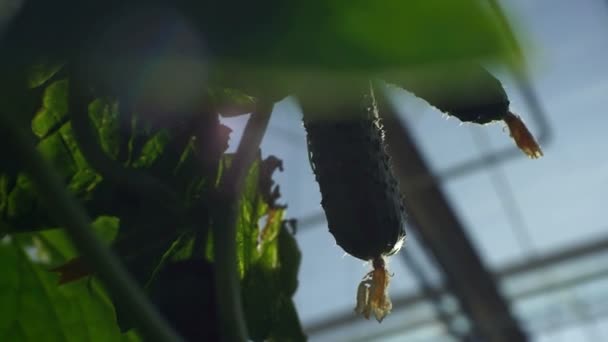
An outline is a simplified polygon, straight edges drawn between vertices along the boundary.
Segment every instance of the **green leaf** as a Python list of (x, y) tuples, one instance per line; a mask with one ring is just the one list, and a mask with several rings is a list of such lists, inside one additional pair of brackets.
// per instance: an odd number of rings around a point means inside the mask
[(332, 34), (320, 36), (323, 48), (336, 49), (336, 56), (338, 51), (332, 41), (344, 42), (342, 47), (347, 51), (359, 52), (343, 61), (365, 66), (370, 60), (381, 66), (409, 67), (422, 64), (444, 63), (473, 58), (502, 56), (506, 51), (506, 46), (503, 40), (503, 36), (494, 18), (478, 0), (459, 0), (455, 1), (425, 0), (404, 1), (396, 0), (382, 0), (373, 2), (362, 0), (342, 0), (327, 2), (327, 6), (331, 14), (326, 22), (327, 30)]
[(42, 137), (48, 134), (53, 130), (58, 128), (64, 122), (68, 112), (67, 94), (68, 84), (67, 80), (55, 81), (47, 87), (44, 91), (42, 99), (42, 108), (39, 109), (32, 120), (32, 130), (38, 137)]
[(103, 151), (113, 159), (116, 159), (119, 152), (120, 141), (119, 126), (118, 106), (117, 102), (112, 102), (96, 99), (89, 106), (89, 117), (92, 121), (98, 133), (99, 141)]
[(0, 267), (5, 270), (0, 278), (0, 341), (114, 341), (122, 339), (116, 324), (112, 305), (108, 302), (99, 285), (82, 281), (62, 286), (57, 285), (58, 280), (57, 276), (31, 260), (16, 239), (5, 239), (0, 244)]
[(53, 227), (54, 224), (49, 216), (49, 212), (41, 208), (36, 192), (32, 183), (28, 177), (21, 173), (14, 180), (11, 176), (4, 175), (4, 179), (6, 183), (5, 194), (5, 204), (1, 227), (7, 233), (19, 231), (28, 231)]
[(149, 288), (151, 284), (155, 281), (158, 275), (163, 269), (166, 265), (172, 262), (176, 262), (188, 260), (193, 257), (194, 243), (194, 237), (192, 233), (187, 233), (182, 235), (175, 240), (162, 256), (160, 261), (152, 273), (148, 281), (145, 286), (145, 288)]
[(268, 269), (275, 269), (279, 267), (279, 254), (277, 237), (279, 233), (283, 219), (284, 211), (283, 209), (267, 209), (268, 211), (266, 215), (265, 214), (266, 221), (259, 234), (260, 234), (257, 250), (259, 254), (259, 260), (256, 261)]
[[(266, 340), (271, 336), (284, 337), (288, 340), (300, 341), (304, 339), (296, 312), (290, 312), (291, 297), (295, 292), (297, 285), (297, 275), (301, 256), (293, 238), (285, 227), (283, 219), (285, 212), (285, 207), (271, 207), (269, 201), (275, 201), (266, 194), (271, 189), (261, 189), (272, 184), (270, 180), (274, 167), (268, 172), (261, 172), (262, 162), (258, 157), (248, 172), (240, 203), (240, 213), (237, 222), (237, 252), (239, 269), (242, 280), (243, 305), (251, 339), (258, 341)], [(223, 165), (230, 167), (230, 158), (225, 158)], [(284, 312), (289, 314), (285, 317), (280, 317)]]
[(135, 330), (130, 330), (122, 335), (122, 337), (121, 342), (143, 342), (143, 339), (139, 336)]
[(260, 218), (257, 208), (258, 198), (257, 188), (259, 175), (259, 160), (254, 162), (247, 175), (240, 204), (240, 212), (237, 221), (237, 234), (236, 239), (237, 249), (238, 269), (241, 279), (247, 272), (247, 270), (256, 256), (257, 241), (259, 235), (258, 222)]
[[(302, 331), (299, 320), (291, 299), (298, 285), (297, 278), (301, 256), (293, 237), (285, 228), (280, 219), (271, 227), (265, 229), (276, 229), (278, 233), (261, 245), (261, 257), (253, 263), (242, 281), (244, 306), (251, 338), (255, 340), (264, 340), (272, 336), (277, 341), (301, 341), (306, 339)], [(279, 209), (282, 215), (283, 209)]]
[(5, 174), (0, 174), (0, 213), (4, 213), (8, 205), (8, 197), (10, 192), (9, 185), (9, 176)]
[(164, 149), (167, 144), (169, 140), (169, 134), (165, 131), (161, 131), (157, 133), (145, 143), (139, 156), (132, 164), (133, 167), (138, 168), (145, 168), (151, 166), (161, 155), (164, 151)]
[(269, 338), (270, 341), (283, 342), (297, 342), (306, 341), (307, 338), (303, 331), (293, 300), (288, 297), (281, 296), (278, 310), (276, 316), (277, 314), (278, 319), (275, 325), (275, 328), (272, 332)]
[(243, 304), (244, 311), (250, 336), (254, 341), (261, 341), (267, 338), (275, 326), (278, 319), (277, 315), (279, 304), (280, 291), (276, 273), (259, 264), (254, 264), (245, 277), (242, 282)]
[(209, 96), (209, 100), (222, 116), (229, 117), (240, 115), (253, 112), (256, 107), (256, 99), (237, 89), (212, 87), (208, 89)]
[(86, 161), (79, 147), (73, 132), (71, 123), (67, 123), (59, 129), (58, 134), (60, 134), (62, 141), (68, 150), (72, 159), (78, 170), (89, 168), (89, 166)]
[[(65, 179), (69, 179), (78, 169), (76, 162), (71, 153), (62, 134), (58, 131), (40, 142), (38, 145), (38, 151), (44, 156), (53, 162), (56, 167), (59, 174), (61, 176)], [(63, 133), (68, 135), (69, 128), (66, 128)]]
[[(255, 68), (277, 68), (290, 71), (315, 70), (330, 72), (338, 70), (356, 72), (385, 71), (397, 68), (407, 68), (429, 63), (442, 63), (473, 58), (506, 57), (508, 53), (503, 32), (496, 19), (485, 4), (477, 0), (406, 0), (335, 0), (331, 1), (317, 0), (283, 2), (276, 0), (255, 3), (239, 2), (241, 15), (234, 14), (233, 6), (219, 3), (190, 9), (189, 13), (208, 28), (210, 49), (232, 65), (245, 65)], [(224, 15), (233, 18), (232, 25), (223, 25)]]
[(33, 185), (30, 179), (23, 174), (19, 174), (14, 187), (8, 196), (7, 217), (14, 217), (26, 214), (35, 204), (35, 195)]
[[(78, 254), (71, 242), (64, 229), (59, 228), (44, 231), (37, 234), (38, 237), (43, 240), (43, 245), (41, 248), (49, 249), (53, 255), (53, 259), (61, 263), (78, 256)], [(120, 225), (120, 220), (118, 217), (106, 216), (98, 216), (91, 224), (92, 228), (97, 234), (99, 238), (109, 244), (115, 239), (118, 233)]]
[[(478, 61), (516, 63), (513, 53), (509, 47), (504, 30), (486, 4), (478, 0), (409, 0), (374, 0), (313, 0), (282, 3), (278, 1), (242, 5), (242, 10), (255, 16), (255, 21), (248, 17), (233, 21), (242, 25), (222, 30), (218, 27), (213, 34), (219, 41), (223, 33), (233, 38), (225, 49), (221, 42), (217, 43), (221, 56), (219, 65), (213, 71), (213, 83), (236, 88), (250, 95), (278, 100), (290, 94), (323, 104), (334, 101), (336, 105), (348, 101), (353, 81), (363, 81), (373, 78), (382, 78), (384, 74), (405, 73), (422, 67), (449, 66), (464, 62)], [(204, 23), (212, 19), (196, 13)], [(226, 13), (230, 11), (219, 5)]]
[(34, 64), (27, 70), (28, 86), (33, 89), (42, 85), (54, 76), (62, 67), (62, 63), (55, 63), (48, 61), (41, 61)]
[(301, 261), (301, 253), (294, 237), (283, 225), (278, 238), (278, 244), (280, 268), (280, 281), (282, 285), (282, 288), (285, 294), (290, 297), (294, 295), (298, 286), (298, 274)]

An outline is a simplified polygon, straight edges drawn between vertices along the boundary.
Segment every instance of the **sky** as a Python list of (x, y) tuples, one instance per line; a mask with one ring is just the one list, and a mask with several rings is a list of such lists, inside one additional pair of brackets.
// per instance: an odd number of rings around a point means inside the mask
[[(512, 0), (502, 2), (526, 49), (533, 85), (547, 114), (552, 136), (544, 147), (544, 158), (532, 161), (523, 155), (500, 163), (497, 167), (483, 168), (458, 177), (444, 180), (441, 185), (487, 266), (493, 269), (577, 244), (608, 236), (608, 221), (605, 207), (608, 202), (608, 159), (607, 155), (608, 101), (608, 2), (600, 0)], [(356, 286), (371, 266), (344, 253), (327, 230), (326, 222), (317, 220), (315, 224), (300, 227), (296, 237), (303, 254), (296, 304), (304, 325), (308, 327), (333, 316), (350, 314), (354, 306)], [(447, 120), (435, 109), (404, 91), (396, 91), (393, 100), (402, 118), (409, 126), (432, 168), (437, 174), (483, 153), (512, 147), (512, 142), (501, 124), (487, 126), (463, 125), (456, 119)], [(320, 209), (320, 194), (309, 165), (300, 111), (296, 99), (288, 98), (277, 104), (262, 148), (263, 155), (275, 155), (284, 160), (285, 171), (274, 176), (281, 187), (283, 199), (289, 206), (287, 215), (300, 219), (318, 216)], [(604, 280), (560, 294), (555, 298), (516, 302), (515, 311), (524, 317), (531, 311), (545, 310), (555, 303), (563, 303), (567, 311), (592, 294), (608, 304), (608, 283)], [(608, 340), (608, 322), (587, 319), (587, 323), (577, 323), (533, 333), (536, 341), (582, 341), (597, 337)], [(428, 307), (421, 306), (421, 313), (406, 310), (393, 313), (381, 325), (364, 321), (330, 333), (310, 336), (312, 341), (348, 340), (355, 334), (373, 334), (384, 329), (398, 329), (401, 321), (430, 312)], [(539, 130), (513, 78), (506, 72), (497, 69), (495, 74), (503, 83), (511, 100), (512, 110), (522, 116), (534, 133)], [(393, 296), (418, 291), (417, 283), (400, 258), (392, 257), (389, 268), (395, 273), (390, 290)], [(441, 326), (433, 326), (408, 340), (436, 340), (442, 333)], [(497, 182), (511, 189), (513, 200), (503, 203), (493, 187)], [(245, 117), (227, 121), (235, 130), (232, 140), (236, 142)], [(545, 273), (540, 279), (553, 279), (571, 271), (564, 268)], [(417, 240), (407, 240), (405, 247), (416, 254)], [(402, 340), (402, 335), (375, 337), (379, 341)]]

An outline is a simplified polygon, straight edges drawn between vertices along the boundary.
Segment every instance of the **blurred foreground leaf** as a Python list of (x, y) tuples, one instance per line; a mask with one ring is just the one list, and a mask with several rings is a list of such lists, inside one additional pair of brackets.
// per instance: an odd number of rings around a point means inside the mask
[(123, 337), (116, 324), (113, 307), (104, 292), (96, 282), (80, 281), (58, 287), (58, 275), (49, 272), (45, 266), (39, 263), (32, 261), (18, 239), (7, 238), (0, 243), (0, 267), (4, 270), (0, 282), (0, 340), (5, 341), (120, 341)]

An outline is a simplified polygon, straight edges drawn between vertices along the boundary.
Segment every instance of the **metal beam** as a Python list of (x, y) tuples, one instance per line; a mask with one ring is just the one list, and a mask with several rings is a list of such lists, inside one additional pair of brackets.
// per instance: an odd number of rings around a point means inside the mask
[[(582, 284), (589, 283), (601, 279), (606, 279), (608, 276), (608, 269), (604, 269), (570, 279), (553, 283), (541, 285), (536, 288), (515, 293), (511, 299), (514, 300), (522, 300), (540, 295), (545, 295), (554, 292), (567, 290)], [(432, 325), (441, 324), (441, 322), (435, 318), (421, 318), (388, 330), (384, 330), (376, 334), (364, 336), (362, 340), (376, 340), (387, 337), (399, 335), (406, 331), (423, 328)], [(532, 318), (531, 324), (526, 324), (536, 333), (563, 328), (562, 324), (566, 323), (563, 318), (557, 319), (547, 318), (545, 314), (541, 314), (536, 318)], [(583, 318), (588, 324), (590, 319), (602, 317), (608, 315), (608, 308), (599, 313), (594, 313), (590, 316), (585, 315)], [(410, 305), (420, 304), (426, 299), (419, 299), (419, 296), (406, 297), (409, 299), (417, 298)], [(449, 315), (449, 319), (454, 319), (463, 312), (459, 311), (455, 311)], [(448, 292), (444, 289), (435, 291), (439, 294)], [(396, 309), (404, 310), (404, 306)], [(570, 315), (577, 316), (571, 312)]]
[[(496, 273), (496, 277), (502, 282), (506, 281), (510, 278), (552, 267), (564, 263), (592, 257), (597, 254), (608, 252), (608, 235), (597, 238), (585, 243), (581, 243), (564, 249), (560, 249), (543, 255), (504, 266)], [(537, 295), (572, 287), (584, 283), (608, 277), (608, 269), (601, 270), (578, 276), (572, 279), (561, 280), (557, 283), (543, 284), (533, 288), (513, 293), (509, 300), (520, 300), (533, 297)], [(360, 321), (360, 317), (353, 315), (350, 311), (342, 315), (337, 316), (331, 319), (309, 325), (306, 329), (308, 334), (316, 334)], [(428, 299), (427, 293), (419, 292), (393, 297), (393, 310), (400, 310), (422, 303)], [(448, 292), (445, 288), (431, 288), (432, 295), (439, 297), (445, 296)], [(415, 326), (422, 326), (426, 324), (437, 323), (437, 319), (417, 321)], [(402, 327), (402, 330), (408, 329)]]

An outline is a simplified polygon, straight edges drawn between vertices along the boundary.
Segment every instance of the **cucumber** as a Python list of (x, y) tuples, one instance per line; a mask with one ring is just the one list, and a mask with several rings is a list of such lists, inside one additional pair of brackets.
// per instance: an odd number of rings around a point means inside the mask
[(378, 115), (378, 111), (372, 88), (369, 84), (361, 89), (362, 96), (360, 102), (346, 103), (340, 108), (335, 108), (341, 115), (329, 112), (310, 115), (305, 103), (303, 104), (304, 120), (307, 136), (310, 161), (321, 191), (322, 199), (321, 203), (327, 218), (329, 229), (338, 244), (349, 254), (357, 258), (372, 262), (373, 270), (366, 275), (359, 285), (357, 291), (355, 312), (363, 315), (367, 320), (373, 314), (380, 323), (393, 307), (387, 292), (391, 276), (385, 266), (385, 257), (396, 253), (401, 247), (405, 238), (405, 214), (397, 181), (393, 175), (389, 155), (387, 154), (382, 123)]
[(507, 114), (510, 102), (504, 89), (499, 81), (481, 66), (473, 64), (466, 64), (448, 68), (421, 69), (403, 74), (395, 74), (387, 76), (386, 81), (394, 84), (406, 90), (423, 99), (446, 114), (459, 118), (462, 122), (470, 122), (480, 124), (484, 124), (503, 119)]
[(479, 124), (485, 124), (501, 120), (505, 122), (517, 146), (527, 155), (532, 158), (538, 158), (543, 155), (542, 150), (519, 116), (513, 113), (509, 109), (510, 102), (501, 82), (485, 69), (478, 64), (463, 64), (445, 68), (422, 69), (404, 74), (396, 74), (386, 75), (385, 80), (402, 88), (425, 100), (431, 105), (448, 115), (456, 117), (463, 122), (469, 122)]
[(404, 225), (405, 216), (397, 181), (393, 175), (385, 144), (383, 129), (371, 87), (362, 88), (363, 94), (359, 103), (348, 103), (337, 109), (347, 115), (340, 115), (341, 120), (335, 119), (336, 115), (315, 113), (314, 120), (307, 113), (306, 104), (303, 104), (304, 124), (307, 133), (308, 147), (311, 164), (321, 191), (322, 199), (321, 203), (326, 215), (329, 228), (337, 243), (349, 254), (360, 259), (368, 261), (379, 257), (393, 254), (400, 248), (405, 235)]

